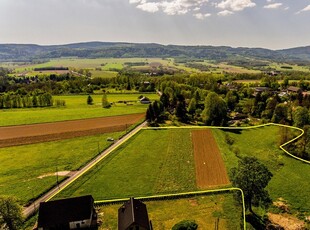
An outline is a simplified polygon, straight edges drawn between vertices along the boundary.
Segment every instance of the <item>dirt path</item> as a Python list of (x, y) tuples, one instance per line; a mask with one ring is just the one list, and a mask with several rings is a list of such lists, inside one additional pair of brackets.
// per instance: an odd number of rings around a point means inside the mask
[(195, 164), (196, 170), (196, 177), (197, 187), (204, 188), (217, 185), (224, 185), (230, 183), (227, 174), (225, 166), (218, 147), (216, 142), (211, 131), (208, 129), (206, 130), (198, 130), (192, 131), (192, 139), (194, 151)]
[(17, 126), (0, 127), (0, 147), (4, 147), (36, 143), (48, 141), (58, 140), (72, 138), (82, 136), (99, 134), (101, 133), (114, 132), (126, 130), (129, 126), (135, 123), (144, 118), (145, 114), (130, 114), (130, 115), (96, 118), (77, 120), (38, 124)]

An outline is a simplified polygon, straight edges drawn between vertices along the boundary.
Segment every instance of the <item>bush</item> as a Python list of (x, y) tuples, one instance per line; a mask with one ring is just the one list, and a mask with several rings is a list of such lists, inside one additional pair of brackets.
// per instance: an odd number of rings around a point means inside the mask
[(195, 230), (199, 227), (198, 226), (195, 221), (189, 220), (184, 220), (176, 224), (172, 227), (172, 230)]

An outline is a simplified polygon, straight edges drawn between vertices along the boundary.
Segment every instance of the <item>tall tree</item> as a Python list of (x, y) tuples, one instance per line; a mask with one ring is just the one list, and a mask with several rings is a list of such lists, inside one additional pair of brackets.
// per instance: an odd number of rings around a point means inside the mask
[(11, 197), (1, 196), (0, 199), (0, 226), (5, 225), (6, 229), (13, 230), (19, 230), (23, 220), (22, 213), (22, 209), (15, 198)]
[(293, 122), (294, 126), (301, 128), (309, 123), (309, 114), (308, 109), (304, 107), (298, 106), (293, 112)]
[(204, 121), (206, 125), (213, 125), (217, 126), (225, 124), (225, 123), (227, 119), (227, 108), (226, 103), (218, 94), (214, 92), (210, 92), (206, 98), (205, 101), (205, 107), (202, 113), (202, 116)]
[(237, 187), (242, 189), (244, 193), (244, 197), (245, 201), (246, 209), (253, 213), (252, 206), (260, 206), (267, 207), (271, 200), (268, 193), (265, 189), (271, 179), (273, 175), (264, 164), (260, 163), (257, 158), (253, 157), (245, 157), (238, 161), (238, 168), (232, 168), (231, 173), (232, 183), (234, 187)]

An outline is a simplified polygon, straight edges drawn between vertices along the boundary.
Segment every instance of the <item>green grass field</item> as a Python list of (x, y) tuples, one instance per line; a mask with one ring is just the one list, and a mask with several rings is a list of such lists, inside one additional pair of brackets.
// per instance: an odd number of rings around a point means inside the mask
[[(308, 197), (310, 193), (309, 179), (308, 175), (310, 175), (310, 164), (303, 163), (291, 157), (287, 156), (284, 152), (280, 150), (278, 141), (279, 127), (275, 126), (270, 126), (262, 128), (257, 128), (249, 130), (244, 130), (239, 134), (231, 132), (226, 132), (235, 140), (234, 147), (239, 149), (241, 155), (246, 156), (256, 156), (261, 162), (265, 164), (274, 175), (268, 186), (268, 190), (274, 202), (279, 198), (283, 198), (287, 203), (292, 213), (310, 216), (310, 204), (308, 201)], [(237, 165), (238, 159), (225, 142), (225, 131), (219, 130), (214, 130), (213, 132), (221, 149), (228, 170)]]
[(116, 139), (124, 133), (120, 132), (100, 135), (90, 136), (51, 142), (4, 148), (0, 148), (0, 160), (1, 164), (0, 171), (0, 195), (10, 195), (15, 196), (20, 200), (23, 205), (34, 197), (36, 197), (51, 187), (56, 183), (56, 175), (47, 176), (40, 179), (39, 176), (41, 176), (55, 173), (57, 169), (59, 172), (76, 170), (82, 166), (87, 162), (94, 157), (102, 150), (108, 147), (111, 143), (106, 141), (107, 137), (112, 137)]
[(188, 130), (179, 130), (163, 130), (159, 131), (153, 130), (142, 130), (110, 155), (99, 164), (60, 193), (57, 198), (61, 198), (88, 194), (92, 194), (95, 200), (130, 197), (131, 196), (145, 196), (157, 194), (179, 192), (196, 190), (195, 173), (190, 134)]
[[(32, 64), (16, 66), (18, 65), (9, 65), (14, 68), (17, 73), (26, 71), (30, 71), (35, 68), (50, 67), (64, 67), (82, 69), (82, 68), (86, 69), (90, 69), (94, 70), (96, 68), (100, 68), (107, 71), (112, 68), (113, 69), (123, 69), (124, 63), (129, 62), (149, 62), (147, 63), (155, 62), (159, 62), (165, 65), (169, 65), (169, 60), (164, 60), (160, 58), (101, 58), (95, 59), (75, 58), (61, 58), (57, 59), (52, 59), (48, 62), (40, 64)], [(8, 64), (5, 65), (8, 66)]]
[[(211, 229), (215, 229), (215, 223), (219, 217), (218, 229), (221, 230), (227, 229), (235, 230), (240, 229), (240, 216), (241, 210), (235, 206), (232, 194), (211, 194), (213, 195), (199, 196), (190, 198), (156, 201), (148, 201), (144, 202), (147, 206), (148, 213), (154, 229), (161, 230), (171, 229), (175, 224), (183, 220), (195, 220), (200, 230)], [(113, 205), (101, 206), (98, 212), (100, 220), (102, 220), (102, 224), (99, 228), (99, 230), (110, 229), (117, 229), (117, 224), (118, 208), (120, 208), (121, 204), (117, 204)]]
[[(101, 95), (92, 95), (94, 101), (94, 105), (87, 105), (87, 95), (61, 96), (53, 96), (54, 100), (60, 99), (66, 101), (66, 106), (64, 107), (37, 108), (11, 109), (0, 110), (0, 126), (8, 126), (13, 125), (28, 124), (59, 121), (79, 119), (98, 117), (121, 115), (139, 113), (145, 113), (148, 105), (144, 105), (138, 102), (138, 97), (142, 94), (108, 94), (107, 98), (109, 102), (116, 102), (110, 109), (105, 109), (101, 107)], [(147, 94), (146, 96), (152, 100), (159, 99), (158, 95), (154, 94)], [(133, 104), (129, 106), (123, 103), (116, 103), (119, 101), (136, 101), (130, 103)]]

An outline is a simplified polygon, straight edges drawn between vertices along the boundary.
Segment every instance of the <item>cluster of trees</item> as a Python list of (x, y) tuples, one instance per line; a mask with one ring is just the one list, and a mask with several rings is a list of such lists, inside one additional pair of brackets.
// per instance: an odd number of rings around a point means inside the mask
[(42, 107), (48, 107), (53, 106), (53, 98), (51, 94), (49, 93), (45, 93), (37, 95), (30, 95), (28, 94), (24, 95), (16, 94), (7, 93), (0, 95), (0, 109), (21, 108)]

